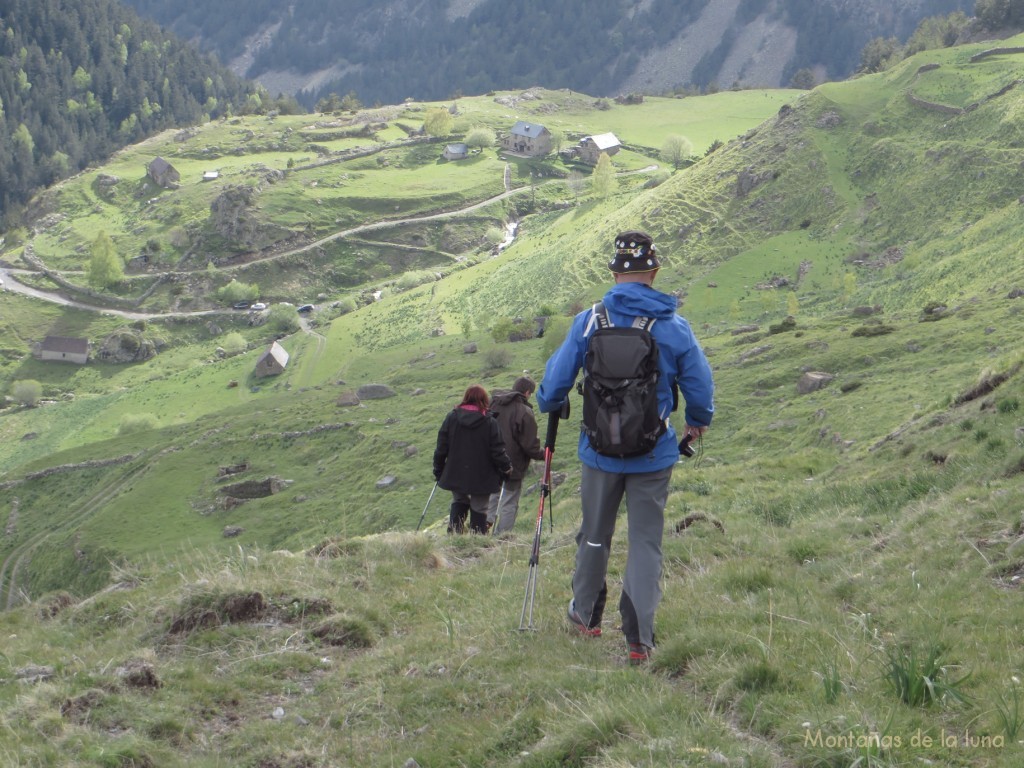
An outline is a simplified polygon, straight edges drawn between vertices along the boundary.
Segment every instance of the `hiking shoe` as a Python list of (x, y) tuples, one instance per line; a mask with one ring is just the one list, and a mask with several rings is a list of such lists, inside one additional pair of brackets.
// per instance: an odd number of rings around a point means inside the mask
[(638, 666), (645, 665), (651, 661), (651, 648), (641, 643), (628, 643), (628, 662), (630, 666)]
[(575, 610), (574, 604), (574, 600), (571, 600), (567, 610), (567, 618), (570, 623), (570, 627), (583, 636), (596, 638), (601, 636), (602, 631), (600, 626), (588, 627)]

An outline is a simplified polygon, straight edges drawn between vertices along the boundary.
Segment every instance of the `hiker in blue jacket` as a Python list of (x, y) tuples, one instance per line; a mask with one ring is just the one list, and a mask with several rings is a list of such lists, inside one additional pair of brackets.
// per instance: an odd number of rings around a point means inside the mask
[[(659, 349), (657, 395), (659, 411), (666, 428), (649, 454), (622, 457), (598, 454), (582, 430), (577, 451), (582, 464), (581, 500), (582, 514), (568, 615), (571, 628), (589, 637), (599, 637), (607, 592), (606, 575), (619, 505), (625, 495), (628, 531), (627, 560), (619, 607), (630, 664), (645, 664), (654, 648), (654, 615), (661, 597), (662, 542), (665, 507), (672, 470), (681, 457), (677, 436), (669, 420), (676, 385), (685, 403), (685, 435), (695, 440), (705, 433), (713, 417), (713, 380), (710, 366), (687, 321), (676, 313), (677, 299), (652, 287), (660, 265), (652, 238), (643, 232), (624, 232), (615, 239), (615, 255), (608, 264), (616, 283), (601, 300), (613, 326), (630, 326), (638, 316), (655, 320), (649, 329)], [(576, 316), (564, 342), (548, 361), (535, 399), (541, 412), (559, 411), (583, 366), (595, 318), (591, 307)]]

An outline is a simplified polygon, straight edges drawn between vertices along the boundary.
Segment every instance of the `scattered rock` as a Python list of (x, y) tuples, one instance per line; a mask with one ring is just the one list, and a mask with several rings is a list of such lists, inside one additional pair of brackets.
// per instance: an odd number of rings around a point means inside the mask
[(817, 391), (824, 387), (835, 378), (832, 374), (821, 372), (811, 371), (803, 374), (797, 383), (797, 392), (802, 395)]
[(392, 475), (386, 475), (376, 482), (376, 489), (386, 489), (394, 486), (398, 482), (398, 478)]
[(225, 526), (222, 532), (222, 536), (225, 538), (231, 538), (239, 536), (245, 529), (239, 526)]
[(276, 476), (271, 476), (260, 480), (248, 480), (224, 487), (223, 492), (229, 496), (241, 499), (263, 498), (278, 493), (287, 487), (288, 481)]
[(360, 400), (356, 393), (351, 391), (348, 391), (339, 396), (335, 404), (340, 407), (351, 407), (360, 405)]
[(396, 392), (388, 386), (380, 384), (368, 384), (358, 388), (355, 395), (361, 400), (377, 400), (390, 398), (396, 396)]
[(21, 682), (28, 684), (42, 682), (53, 678), (55, 674), (55, 668), (51, 666), (31, 665), (15, 670), (15, 678)]
[(478, 346), (476, 342), (472, 342), (464, 345), (463, 350), (464, 354), (474, 354), (478, 352)]

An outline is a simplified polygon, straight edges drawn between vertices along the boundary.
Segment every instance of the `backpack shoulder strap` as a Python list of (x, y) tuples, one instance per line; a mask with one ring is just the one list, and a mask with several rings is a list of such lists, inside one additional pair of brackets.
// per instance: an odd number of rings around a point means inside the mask
[[(602, 300), (593, 305), (592, 311), (592, 315), (584, 331), (584, 336), (589, 336), (596, 329), (602, 329), (614, 327), (607, 310)], [(650, 331), (656, 321), (656, 318), (644, 317), (635, 317), (632, 323), (632, 327), (642, 330)]]
[(584, 330), (584, 337), (588, 337), (597, 329), (601, 329), (613, 327), (613, 324), (610, 319), (606, 308), (603, 303), (600, 301), (593, 305), (591, 318)]

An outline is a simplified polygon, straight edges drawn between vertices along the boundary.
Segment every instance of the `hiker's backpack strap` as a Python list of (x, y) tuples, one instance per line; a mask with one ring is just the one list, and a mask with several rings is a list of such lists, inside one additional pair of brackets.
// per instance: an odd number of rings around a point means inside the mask
[[(594, 330), (615, 327), (602, 300), (593, 305), (592, 310), (592, 315), (584, 331), (584, 336), (587, 337), (591, 335)], [(632, 327), (650, 332), (657, 318), (643, 317), (635, 317), (632, 323)]]
[(592, 306), (592, 314), (584, 330), (584, 338), (589, 337), (597, 329), (613, 327), (603, 302), (599, 301)]

